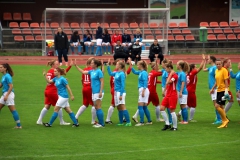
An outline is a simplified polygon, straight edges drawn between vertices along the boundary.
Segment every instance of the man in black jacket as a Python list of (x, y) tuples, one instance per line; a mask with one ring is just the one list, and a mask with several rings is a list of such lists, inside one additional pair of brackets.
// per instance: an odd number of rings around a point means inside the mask
[(54, 38), (54, 42), (55, 50), (57, 50), (58, 54), (58, 60), (60, 64), (61, 67), (62, 63), (62, 56), (63, 56), (67, 67), (68, 65), (68, 58), (67, 53), (69, 46), (68, 38), (66, 34), (62, 31), (62, 27), (61, 29), (59, 26), (58, 31)]
[(115, 47), (114, 48), (114, 57), (113, 55), (114, 59), (114, 60), (119, 59), (125, 59), (125, 61), (126, 63), (128, 58), (128, 54), (126, 54), (126, 53), (123, 46), (121, 46), (121, 44), (119, 40), (118, 40)]
[(140, 41), (140, 39), (136, 39), (136, 42), (132, 45), (129, 47), (129, 54), (132, 60), (132, 63), (135, 63), (135, 60), (138, 61), (142, 60), (141, 59), (141, 54), (142, 48), (139, 43)]
[(156, 57), (160, 59), (160, 65), (162, 61), (163, 61), (164, 57), (162, 53), (162, 49), (158, 43), (158, 41), (159, 40), (155, 39), (153, 44), (150, 46), (149, 51), (149, 58), (151, 62), (153, 62), (155, 57)]

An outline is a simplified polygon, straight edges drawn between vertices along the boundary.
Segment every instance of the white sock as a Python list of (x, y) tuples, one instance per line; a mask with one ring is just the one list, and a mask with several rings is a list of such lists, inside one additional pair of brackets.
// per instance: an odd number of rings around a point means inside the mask
[(156, 113), (156, 117), (158, 121), (160, 118), (160, 106), (156, 106), (155, 111)]
[(173, 128), (177, 128), (177, 117), (175, 112), (172, 112), (171, 114), (172, 118)]
[(182, 110), (180, 110), (178, 114), (181, 115)]
[(42, 122), (43, 117), (45, 116), (48, 111), (45, 107), (41, 110), (38, 120), (40, 122)]
[(227, 113), (232, 106), (233, 102), (229, 102), (225, 105), (225, 109), (224, 109), (226, 113)]
[(77, 112), (75, 116), (75, 117), (77, 120), (79, 116), (84, 112), (87, 107), (84, 105), (82, 105)]
[(63, 116), (62, 108), (61, 108), (58, 113), (58, 118), (59, 116), (60, 123), (64, 123)]
[(195, 112), (195, 108), (191, 107), (190, 108), (190, 116), (189, 120), (193, 120), (193, 119)]
[(169, 120), (166, 112), (164, 111), (160, 111), (162, 116), (164, 120), (166, 125), (170, 125), (169, 122)]
[(113, 105), (112, 107), (111, 105), (108, 110), (108, 112), (107, 116), (106, 121), (110, 121), (110, 119), (113, 113), (114, 109)]
[(92, 116), (92, 122), (95, 122), (96, 118), (96, 110), (94, 106), (93, 105), (91, 110)]
[(138, 109), (133, 117), (135, 118), (138, 118), (139, 112), (139, 111)]

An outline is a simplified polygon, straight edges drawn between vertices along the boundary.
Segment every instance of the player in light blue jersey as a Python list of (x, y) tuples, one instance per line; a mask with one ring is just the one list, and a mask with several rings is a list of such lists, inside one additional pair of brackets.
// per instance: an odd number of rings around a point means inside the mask
[(147, 106), (149, 97), (148, 82), (148, 80), (147, 65), (145, 61), (139, 61), (137, 64), (138, 71), (136, 71), (133, 67), (132, 70), (133, 74), (139, 75), (138, 76), (138, 88), (139, 92), (138, 105), (138, 109), (140, 117), (140, 123), (139, 123), (134, 126), (140, 126), (144, 125), (144, 112), (146, 116), (148, 121), (146, 124), (152, 124), (152, 119), (151, 121), (150, 113)]
[[(187, 76), (186, 74), (189, 70), (189, 65), (184, 61), (178, 61), (177, 64), (177, 69), (179, 70), (178, 75), (178, 79), (176, 88), (177, 88), (179, 104), (180, 104), (181, 110), (178, 115), (178, 118), (181, 124), (188, 124), (188, 117), (187, 102), (187, 98), (188, 94), (186, 86), (187, 82)], [(181, 113), (182, 115), (183, 121), (181, 121)]]
[(93, 102), (95, 107), (98, 120), (99, 121), (98, 124), (93, 125), (93, 127), (98, 128), (104, 127), (105, 126), (104, 121), (104, 114), (101, 108), (102, 101), (104, 94), (103, 88), (104, 84), (103, 72), (97, 67), (102, 66), (102, 62), (96, 59), (93, 59), (91, 62), (91, 66), (92, 70), (88, 71), (85, 71), (78, 67), (76, 63), (76, 58), (74, 64), (77, 67), (78, 71), (82, 73), (83, 74), (89, 74), (91, 79), (92, 97)]
[[(215, 62), (216, 62), (216, 58), (213, 56), (209, 56), (209, 54), (207, 59), (206, 59), (210, 65), (210, 67), (206, 68), (206, 62), (204, 65), (203, 70), (204, 72), (208, 72), (208, 83), (209, 89), (210, 91), (215, 83), (215, 72), (217, 68)], [(216, 109), (215, 108), (216, 117), (215, 121), (211, 124), (222, 124), (221, 116), (220, 115)], [(217, 97), (217, 88), (216, 90), (215, 88), (213, 93), (209, 93), (211, 94), (211, 98), (213, 102), (214, 107), (215, 106)]]
[[(69, 104), (68, 100), (69, 98), (68, 93), (69, 91), (70, 97), (71, 95), (71, 100), (74, 100), (74, 97), (66, 79), (61, 75), (66, 75), (65, 70), (60, 68), (56, 68), (55, 67), (54, 72), (55, 77), (51, 80), (46, 76), (46, 72), (44, 70), (43, 74), (45, 78), (48, 83), (54, 83), (57, 89), (58, 97), (58, 99), (55, 107), (54, 108), (54, 112), (49, 122), (47, 123), (43, 123), (45, 127), (51, 127), (56, 118), (57, 118), (59, 110), (62, 108), (68, 113), (73, 122), (73, 126), (71, 127), (78, 127), (79, 125), (75, 117), (75, 115), (72, 111)], [(67, 91), (68, 89), (68, 92)]]
[(125, 63), (121, 61), (118, 61), (116, 64), (116, 70), (118, 71), (112, 72), (109, 65), (110, 61), (110, 58), (107, 64), (108, 66), (108, 68), (107, 68), (109, 76), (114, 76), (114, 98), (115, 106), (117, 106), (118, 110), (119, 122), (118, 126), (123, 126), (123, 117), (125, 117), (126, 122), (125, 126), (132, 126), (130, 120), (128, 110), (126, 109), (125, 102), (126, 93), (125, 88), (125, 82), (126, 78), (125, 69)]
[(230, 66), (230, 77), (234, 79), (236, 79), (236, 95), (239, 106), (240, 106), (240, 61), (238, 64), (238, 70), (239, 70), (235, 75), (233, 72), (231, 64)]
[(16, 110), (15, 105), (14, 99), (15, 97), (13, 86), (13, 83), (12, 78), (14, 74), (12, 69), (8, 63), (5, 63), (0, 65), (0, 71), (3, 75), (0, 84), (0, 88), (4, 88), (2, 90), (2, 95), (0, 99), (0, 112), (5, 105), (8, 106), (8, 107), (12, 114), (15, 122), (16, 122), (16, 126), (13, 128), (19, 129), (23, 128), (22, 127), (20, 123), (20, 121), (18, 113)]

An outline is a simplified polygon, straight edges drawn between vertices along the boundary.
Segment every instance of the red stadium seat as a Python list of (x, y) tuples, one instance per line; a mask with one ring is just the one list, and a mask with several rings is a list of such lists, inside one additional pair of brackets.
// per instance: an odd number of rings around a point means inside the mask
[(168, 27), (171, 28), (178, 28), (178, 27), (177, 23), (173, 22), (169, 23)]
[(64, 29), (63, 32), (68, 35), (72, 35), (73, 34), (72, 30), (68, 29)]
[(31, 13), (23, 13), (23, 20), (26, 21), (32, 21)]
[(150, 23), (149, 27), (153, 29), (155, 29), (159, 28), (157, 24), (158, 23)]
[(12, 15), (10, 12), (4, 12), (3, 15), (3, 20), (9, 21), (13, 20)]
[[(46, 29), (46, 35), (52, 35), (53, 34), (51, 29)], [(44, 36), (45, 32), (45, 29), (42, 29), (42, 33)]]
[(185, 41), (184, 36), (182, 35), (176, 35), (175, 38), (176, 42), (180, 42)]
[(177, 29), (173, 29), (172, 32), (172, 34), (181, 34), (181, 30)]
[(185, 29), (182, 29), (182, 34), (191, 34), (191, 30), (187, 28), (183, 28)]
[(37, 35), (35, 38), (36, 42), (38, 42), (43, 41), (43, 37), (41, 35)]
[(52, 29), (56, 29), (60, 27), (59, 25), (60, 24), (56, 22), (52, 22), (51, 24), (50, 22), (50, 26)]
[(143, 32), (145, 35), (149, 35), (150, 34), (151, 35), (152, 34), (151, 30), (147, 29), (148, 30), (144, 30)]
[(119, 29), (119, 24), (117, 23), (110, 23), (110, 28), (115, 29)]
[(224, 28), (229, 27), (228, 22), (220, 22), (219, 25), (220, 27)]
[(95, 29), (97, 28), (97, 23), (91, 23), (90, 26), (90, 28)]
[(130, 28), (133, 29), (139, 28), (138, 24), (136, 23), (130, 23)]
[(22, 19), (21, 13), (13, 13), (13, 20), (19, 21), (23, 20)]
[(73, 35), (67, 35), (69, 41), (70, 39), (71, 41), (71, 36)]
[(102, 28), (104, 28), (108, 29), (109, 28), (109, 24), (107, 23), (101, 23)]
[(74, 29), (79, 29), (80, 28), (79, 23), (75, 22), (71, 22), (73, 23), (70, 23), (71, 28)]
[(29, 28), (29, 26), (28, 22), (20, 22), (20, 28)]
[(9, 25), (10, 28), (19, 28), (19, 26), (17, 22), (10, 22)]
[(228, 41), (237, 41), (237, 38), (235, 34), (231, 34), (227, 35), (227, 37)]
[(223, 34), (223, 32), (221, 28), (214, 28), (213, 30), (214, 34)]
[(168, 35), (168, 41), (170, 42), (174, 42), (175, 40), (175, 39), (173, 35)]
[(217, 39), (215, 35), (213, 34), (211, 34), (207, 36), (207, 40), (210, 41), (216, 41)]
[(234, 28), (233, 31), (235, 34), (240, 34), (240, 28)]
[(213, 33), (212, 29), (207, 29), (207, 33), (209, 34), (213, 34)]
[(161, 35), (156, 35), (156, 39), (159, 39), (157, 40), (162, 39), (163, 39), (163, 36)]
[(69, 23), (65, 22), (63, 24), (62, 22), (60, 26), (64, 29), (69, 29), (70, 27)]
[(30, 28), (40, 28), (39, 23), (33, 22), (35, 23), (30, 23)]
[(200, 22), (200, 27), (209, 27), (209, 26), (208, 22)]
[(193, 35), (186, 35), (185, 38), (186, 41), (195, 41), (195, 39)]
[(239, 33), (237, 37), (238, 39), (239, 41), (240, 39), (240, 35)]
[(227, 41), (227, 39), (225, 35), (223, 34), (218, 34), (217, 36), (217, 40), (220, 41)]
[(41, 29), (37, 28), (35, 28), (32, 30), (34, 35), (41, 35), (42, 33)]
[(154, 39), (154, 36), (152, 35), (148, 35), (147, 34), (146, 39)]
[(239, 26), (238, 22), (234, 21), (233, 21), (229, 23), (229, 26), (232, 27), (239, 27)]
[(223, 28), (223, 33), (226, 34), (232, 34), (233, 32), (231, 28), (225, 28), (224, 30)]
[(23, 36), (14, 36), (14, 41), (19, 42), (24, 42)]
[(140, 28), (149, 29), (149, 27), (147, 23), (140, 23), (139, 26)]
[[(172, 34), (171, 30), (168, 30), (167, 34), (170, 35)], [(166, 30), (164, 30), (164, 34), (166, 34)]]
[(22, 33), (20, 29), (19, 28), (16, 28), (12, 29), (12, 34), (15, 35), (21, 35)]
[(54, 40), (53, 39), (55, 38), (51, 35), (46, 35), (46, 39)]
[(162, 34), (161, 30), (155, 30), (155, 32), (154, 30), (155, 34)]
[(128, 23), (120, 23), (120, 28), (128, 29), (129, 27)]
[(45, 22), (47, 23), (45, 25), (42, 21), (40, 24), (41, 29), (42, 28), (46, 28), (44, 27), (49, 28), (50, 28), (49, 23)]
[(180, 22), (178, 26), (180, 28), (188, 28), (188, 27), (187, 23), (183, 22)]
[(30, 35), (26, 36), (25, 37), (25, 41), (30, 42), (35, 42), (34, 36)]
[(213, 28), (218, 28), (219, 27), (218, 22), (210, 22), (210, 25), (209, 26)]
[(159, 28), (164, 28), (162, 27), (166, 28), (167, 26), (167, 24), (165, 23), (160, 23), (159, 26)]
[(32, 33), (30, 29), (28, 28), (23, 28), (22, 30), (22, 34), (27, 35), (32, 35)]
[(81, 23), (80, 26), (80, 28), (87, 29), (91, 28), (90, 27), (88, 23)]

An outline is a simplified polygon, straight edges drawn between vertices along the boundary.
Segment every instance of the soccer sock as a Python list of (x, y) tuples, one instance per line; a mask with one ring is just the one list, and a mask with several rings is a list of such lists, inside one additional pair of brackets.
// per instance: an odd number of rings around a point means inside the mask
[(57, 117), (59, 112), (55, 112), (51, 115), (53, 116), (51, 118), (49, 123), (51, 126)]
[(20, 127), (21, 126), (20, 121), (20, 119), (17, 111), (15, 110), (11, 112), (13, 113), (12, 114), (15, 121), (18, 127)]
[(97, 109), (96, 112), (99, 123), (100, 124), (103, 126), (104, 126), (104, 114), (101, 108), (99, 109)]
[(114, 109), (113, 105), (112, 107), (111, 105), (108, 110), (108, 112), (107, 116), (106, 121), (112, 121), (110, 119), (113, 113)]
[[(140, 123), (144, 123), (144, 113), (143, 106), (138, 106), (138, 110), (140, 117)], [(135, 113), (134, 117), (136, 115)]]
[(69, 114), (69, 115), (74, 124), (77, 124), (78, 123), (73, 112), (72, 112), (70, 113)]
[(129, 110), (124, 110), (123, 113), (127, 123), (130, 123), (130, 117), (128, 111)]
[(133, 117), (136, 118), (137, 118), (139, 114), (139, 110), (137, 110)]
[(184, 122), (188, 122), (188, 111), (186, 107), (182, 109), (182, 114), (183, 120)]
[(162, 116), (164, 120), (166, 125), (169, 125), (169, 120), (166, 112), (164, 111), (160, 111)]
[(95, 122), (96, 118), (96, 110), (94, 106), (93, 105), (91, 110), (92, 116), (92, 122)]
[(118, 112), (119, 119), (119, 123), (122, 124), (123, 122), (123, 112), (124, 111), (120, 110)]
[(195, 108), (191, 107), (189, 107), (190, 109), (190, 118), (188, 119), (192, 120), (193, 120), (193, 119), (195, 112)]
[(223, 108), (219, 107), (216, 108), (219, 113), (221, 117), (222, 121), (227, 121), (226, 114)]
[(155, 111), (156, 115), (156, 119), (159, 120), (160, 118), (160, 106), (156, 106)]
[(85, 52), (88, 53), (88, 45), (85, 45)]
[(62, 108), (61, 108), (58, 113), (59, 118), (60, 122), (60, 123), (64, 123), (63, 117), (63, 113)]
[(175, 112), (172, 112), (171, 114), (172, 118), (173, 128), (177, 128), (177, 117)]
[(182, 109), (181, 109), (178, 114), (181, 115), (182, 115)]
[(41, 110), (39, 117), (37, 121), (42, 122), (43, 117), (45, 116), (48, 111), (45, 107)]
[(91, 52), (94, 53), (94, 46), (91, 46)]
[(233, 102), (228, 102), (226, 105), (224, 111), (225, 109), (225, 113), (227, 113), (232, 106)]
[(84, 105), (82, 105), (77, 112), (75, 116), (75, 117), (77, 120), (79, 116), (84, 112), (87, 107)]
[(221, 121), (221, 117), (218, 111), (217, 110), (216, 108), (215, 110), (217, 121)]
[(146, 116), (148, 120), (148, 122), (152, 122), (151, 118), (150, 113), (147, 106), (143, 106), (143, 109)]
[(172, 123), (172, 119), (171, 112), (169, 108), (167, 108), (167, 110), (169, 121), (170, 125)]
[(110, 52), (111, 48), (110, 44), (108, 47), (108, 52)]

